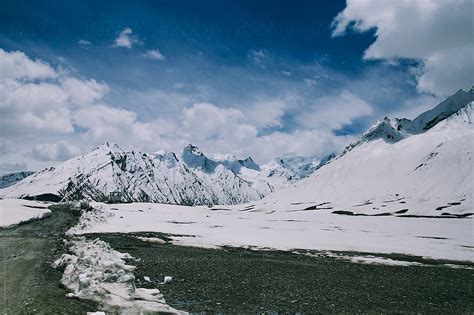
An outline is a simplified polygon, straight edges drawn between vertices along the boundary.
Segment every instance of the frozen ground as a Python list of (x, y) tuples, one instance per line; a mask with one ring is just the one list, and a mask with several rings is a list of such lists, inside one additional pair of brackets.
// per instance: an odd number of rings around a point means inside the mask
[(473, 220), (468, 218), (413, 218), (390, 216), (354, 216), (334, 214), (327, 210), (279, 211), (256, 209), (251, 205), (247, 206), (221, 208), (193, 207), (144, 203), (109, 205), (111, 204), (94, 203), (95, 211), (86, 213), (81, 219), (81, 223), (69, 231), (75, 234), (120, 232), (124, 233), (146, 231), (174, 234), (173, 239), (176, 244), (205, 247), (232, 246), (267, 248), (284, 250), (303, 249), (368, 252), (375, 253), (397, 253), (421, 256), (439, 259), (474, 261)]
[(39, 219), (50, 216), (51, 212), (48, 208), (48, 204), (40, 202), (17, 199), (0, 199), (0, 227), (5, 228), (9, 227), (34, 220)]

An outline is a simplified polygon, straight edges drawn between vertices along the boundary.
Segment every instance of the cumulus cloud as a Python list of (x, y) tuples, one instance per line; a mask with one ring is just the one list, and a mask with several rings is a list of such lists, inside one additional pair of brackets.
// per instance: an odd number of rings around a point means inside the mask
[[(121, 108), (105, 102), (104, 98), (110, 89), (105, 83), (90, 79), (83, 79), (55, 69), (43, 61), (32, 59), (22, 53), (1, 51), (4, 57), (0, 62), (2, 69), (8, 69), (0, 80), (0, 143), (6, 147), (0, 153), (5, 164), (4, 171), (13, 168), (12, 164), (25, 163), (32, 169), (48, 166), (87, 151), (93, 146), (109, 141), (134, 149), (152, 152), (162, 149), (178, 152), (188, 143), (194, 143), (210, 154), (229, 153), (238, 156), (252, 156), (262, 162), (288, 152), (299, 154), (322, 154), (341, 149), (352, 138), (334, 135), (330, 130), (347, 123), (365, 113), (370, 112), (369, 105), (355, 95), (346, 92), (334, 99), (320, 99), (315, 108), (323, 107), (321, 103), (330, 102), (335, 106), (332, 111), (317, 111), (308, 114), (311, 123), (306, 121), (293, 131), (270, 131), (272, 127), (283, 127), (283, 120), (288, 110), (298, 105), (299, 98), (293, 95), (272, 99), (263, 98), (240, 109), (199, 102), (192, 98), (178, 93), (168, 93), (158, 90), (148, 90), (145, 97), (132, 95), (135, 102), (141, 104), (143, 112), (150, 112), (157, 103), (165, 107), (163, 117), (141, 117), (134, 111)], [(345, 113), (336, 116), (338, 110)], [(336, 120), (329, 124), (325, 120)]]
[(32, 154), (33, 158), (42, 161), (63, 161), (79, 155), (82, 151), (77, 147), (65, 141), (58, 141), (60, 142), (49, 144), (38, 144), (33, 147)]
[(165, 60), (165, 56), (157, 49), (153, 49), (155, 50), (150, 50), (146, 51), (145, 56), (146, 57), (153, 60), (163, 61)]
[(116, 108), (104, 105), (97, 105), (92, 107), (82, 108), (74, 113), (74, 121), (79, 127), (83, 128), (87, 131), (81, 135), (84, 140), (92, 143), (99, 144), (109, 141), (120, 143), (129, 143), (134, 142), (140, 146), (144, 142), (152, 141), (153, 137), (152, 131), (149, 125), (138, 121), (136, 113), (123, 109)]
[(72, 113), (77, 107), (90, 106), (99, 102), (108, 90), (107, 85), (91, 80), (85, 80), (72, 77), (62, 73), (41, 60), (33, 60), (21, 52), (8, 52), (0, 49), (0, 138), (20, 137), (24, 135), (33, 135), (39, 132), (61, 134), (73, 133), (74, 129), (72, 118)]
[(114, 41), (113, 47), (124, 47), (130, 49), (131, 49), (134, 44), (138, 42), (138, 39), (134, 36), (132, 34), (133, 32), (131, 28), (127, 27), (122, 30)]
[(270, 127), (282, 127), (283, 123), (283, 117), (288, 104), (292, 100), (286, 99), (277, 99), (271, 100), (260, 101), (252, 105), (251, 108), (246, 111), (247, 116), (254, 126), (261, 128)]
[(8, 52), (0, 48), (0, 80), (11, 79), (30, 79), (28, 80), (38, 79), (57, 78), (57, 74), (55, 70), (47, 64), (39, 60), (33, 60), (27, 56), (22, 52), (16, 51)]
[(212, 154), (230, 153), (239, 156), (246, 156), (250, 155), (258, 161), (266, 161), (275, 157), (289, 152), (304, 155), (323, 155), (329, 152), (338, 152), (354, 138), (350, 136), (336, 136), (328, 129), (301, 129), (290, 132), (275, 131), (264, 135), (258, 135), (259, 127), (271, 126), (279, 123), (279, 117), (283, 114), (287, 104), (282, 101), (259, 102), (254, 110), (261, 108), (263, 113), (273, 105), (281, 110), (267, 116), (257, 123), (251, 115), (256, 114), (246, 109), (245, 113), (237, 109), (229, 108), (221, 108), (209, 103), (198, 103), (183, 110), (182, 117), (177, 118), (176, 123), (172, 127), (173, 132), (161, 131), (162, 142), (172, 146), (164, 149), (179, 151), (181, 146), (190, 143), (197, 145), (207, 153)]
[(402, 0), (391, 0), (387, 1), (369, 0), (364, 1), (348, 0), (346, 8), (336, 16), (333, 22), (333, 36), (339, 36), (344, 35), (345, 31), (350, 28), (358, 32), (364, 32), (372, 29), (376, 29), (376, 40), (364, 53), (364, 59), (380, 59), (392, 61), (398, 58), (406, 58), (420, 60), (422, 64), (417, 81), (417, 86), (420, 92), (428, 92), (441, 96), (449, 95), (461, 88), (468, 88), (473, 84), (474, 62), (472, 55), (474, 48), (472, 37), (472, 15), (473, 5), (471, 0), (450, 1), (422, 0), (418, 1)]
[(213, 139), (225, 137), (229, 135), (229, 132), (234, 132), (234, 128), (239, 129), (241, 124), (245, 119), (244, 115), (239, 109), (225, 108), (219, 108), (212, 104), (208, 103), (196, 103), (192, 107), (183, 109), (182, 120), (182, 128), (184, 135), (189, 137), (191, 136), (197, 140)]
[(73, 131), (73, 127), (70, 118), (70, 111), (67, 104), (68, 94), (56, 84), (44, 82), (35, 83), (12, 80), (0, 80), (0, 137), (9, 137), (17, 135), (33, 133), (38, 131), (51, 132), (69, 133)]
[(297, 121), (303, 126), (310, 129), (327, 130), (336, 130), (342, 128), (343, 126), (351, 124), (354, 119), (355, 119), (373, 114), (373, 109), (370, 104), (356, 95), (348, 91), (343, 91), (342, 93), (336, 96), (322, 97), (314, 101), (314, 111), (305, 112), (297, 117)]
[(109, 87), (104, 83), (99, 83), (93, 79), (89, 80), (83, 80), (72, 77), (67, 77), (60, 83), (64, 91), (68, 96), (72, 102), (78, 105), (89, 105), (94, 103), (102, 99), (105, 94), (109, 91)]

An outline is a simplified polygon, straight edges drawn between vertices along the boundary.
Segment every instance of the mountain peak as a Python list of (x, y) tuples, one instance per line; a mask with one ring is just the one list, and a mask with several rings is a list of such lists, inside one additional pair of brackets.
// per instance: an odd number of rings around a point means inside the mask
[(206, 172), (213, 172), (215, 169), (218, 163), (214, 161), (207, 158), (199, 149), (199, 148), (189, 143), (183, 150), (181, 157), (183, 161), (188, 167), (201, 169)]
[(471, 91), (467, 92), (461, 89), (454, 94), (447, 98), (432, 109), (425, 112), (416, 117), (413, 121), (407, 120), (404, 121), (404, 125), (401, 125), (401, 129), (405, 129), (411, 133), (421, 133), (431, 128), (439, 122), (447, 118), (453, 114), (457, 112), (464, 107), (474, 100), (474, 90), (471, 87)]
[(387, 116), (383, 119), (378, 121), (365, 132), (354, 142), (347, 146), (344, 150), (343, 154), (349, 151), (362, 144), (379, 139), (383, 139), (386, 143), (394, 143), (404, 138), (404, 137), (393, 125), (391, 120)]
[(114, 143), (111, 143), (107, 142), (93, 149), (93, 151), (99, 150), (112, 151), (124, 151), (118, 144)]
[(204, 155), (197, 146), (191, 145), (193, 144), (188, 144), (183, 150), (183, 152), (186, 151), (195, 155)]
[(412, 120), (404, 118), (391, 120), (387, 117), (378, 121), (372, 126), (355, 141), (346, 147), (343, 154), (364, 143), (378, 139), (382, 139), (389, 143), (394, 143), (410, 135), (423, 133), (442, 121), (448, 118), (467, 106), (474, 101), (474, 87), (468, 92), (461, 89), (441, 102), (435, 107), (422, 113)]

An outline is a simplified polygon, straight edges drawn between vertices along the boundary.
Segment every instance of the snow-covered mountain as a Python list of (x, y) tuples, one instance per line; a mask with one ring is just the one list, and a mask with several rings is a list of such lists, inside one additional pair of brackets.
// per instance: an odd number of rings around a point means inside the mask
[(253, 206), (255, 211), (279, 210), (284, 211), (329, 211), (336, 214), (355, 215), (388, 215), (407, 216), (414, 215), (455, 217), (474, 214), (474, 142), (473, 111), (474, 91), (466, 92), (461, 90), (431, 110), (420, 115), (412, 121), (386, 118), (378, 122), (353, 143), (346, 148), (343, 153), (306, 178), (292, 186), (269, 195)]
[[(289, 169), (286, 173), (282, 171), (281, 179), (274, 172), (271, 165), (266, 165), (262, 168), (254, 162), (251, 157), (241, 160), (229, 155), (223, 156), (217, 159), (210, 159), (195, 146), (187, 145), (179, 156), (171, 152), (158, 152), (152, 155), (133, 151), (125, 151), (117, 145), (107, 143), (84, 155), (79, 156), (54, 167), (37, 172), (24, 181), (0, 191), (0, 197), (29, 198), (56, 200), (76, 200), (84, 198), (99, 201), (106, 200), (112, 191), (121, 191), (123, 201), (136, 201), (191, 205), (204, 204), (236, 204), (260, 199), (278, 188), (294, 182), (295, 178), (299, 178), (290, 167), (294, 167), (290, 162), (286, 165)], [(275, 167), (284, 169), (280, 164)]]
[(432, 109), (422, 113), (413, 120), (404, 118), (400, 119), (399, 118), (391, 119), (387, 117), (377, 122), (359, 137), (360, 138), (345, 148), (344, 152), (349, 151), (358, 146), (364, 143), (379, 139), (383, 139), (386, 143), (394, 143), (412, 135), (422, 133), (428, 130), (440, 122), (461, 110), (474, 100), (474, 87), (468, 92), (462, 90), (462, 88)]
[(16, 172), (7, 174), (0, 176), (0, 189), (8, 187), (13, 185), (25, 178), (33, 174), (35, 172), (29, 171), (19, 171), (21, 172)]
[[(19, 197), (26, 198), (35, 196), (56, 200), (75, 200), (85, 198), (93, 200), (106, 200), (111, 191), (120, 191), (124, 201), (136, 201), (157, 202), (177, 204), (231, 204), (240, 203), (261, 198), (264, 195), (252, 187), (251, 183), (244, 180), (228, 169), (221, 165), (216, 165), (211, 167), (206, 164), (205, 156), (190, 151), (191, 147), (184, 148), (182, 160), (173, 153), (158, 154), (154, 156), (139, 152), (122, 150), (118, 145), (108, 143), (95, 149), (89, 153), (69, 160), (57, 166), (37, 172), (25, 180), (3, 190), (0, 193), (3, 197)], [(190, 162), (193, 155), (196, 159), (195, 170), (187, 165), (185, 161)], [(202, 169), (197, 169), (200, 158), (202, 162)]]
[(474, 91), (474, 87), (468, 92), (464, 91), (461, 89), (451, 96), (439, 104), (434, 108), (423, 113), (418, 116), (413, 120), (405, 119), (395, 119), (394, 125), (399, 132), (410, 134), (419, 134), (429, 129), (441, 121), (449, 117), (460, 110), (473, 100)]

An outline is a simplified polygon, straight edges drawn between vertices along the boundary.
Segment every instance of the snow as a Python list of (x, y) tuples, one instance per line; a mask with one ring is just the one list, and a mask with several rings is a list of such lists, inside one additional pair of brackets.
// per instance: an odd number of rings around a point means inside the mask
[[(94, 233), (162, 232), (181, 236), (171, 236), (175, 244), (204, 247), (212, 247), (227, 246), (257, 248), (269, 248), (283, 250), (304, 249), (366, 252), (379, 253), (399, 253), (429, 257), (437, 259), (446, 259), (474, 261), (472, 230), (472, 219), (450, 219), (352, 216), (336, 215), (326, 211), (263, 211), (251, 212), (255, 209), (246, 206), (221, 208), (191, 207), (171, 205), (138, 203), (115, 205), (92, 203), (96, 213), (106, 213), (107, 220), (98, 222), (83, 229), (72, 229), (75, 234)], [(118, 210), (110, 210), (111, 206)]]
[[(388, 141), (383, 136), (360, 142), (294, 185), (277, 191), (258, 201), (241, 205), (205, 207), (192, 207), (146, 203), (111, 205), (95, 203), (91, 216), (98, 219), (86, 221), (81, 220), (81, 225), (72, 229), (70, 233), (121, 232), (160, 232), (178, 235), (173, 237), (175, 244), (207, 247), (238, 246), (263, 249), (268, 248), (285, 250), (304, 249), (366, 252), (377, 253), (398, 253), (442, 259), (474, 261), (472, 216), (474, 212), (473, 188), (474, 184), (474, 130), (472, 122), (473, 110), (471, 103), (425, 132), (405, 136), (394, 142)], [(388, 122), (385, 126), (394, 130)]]
[(136, 288), (133, 273), (135, 267), (126, 263), (126, 261), (134, 261), (133, 257), (126, 253), (121, 253), (110, 248), (108, 244), (100, 240), (87, 240), (83, 238), (76, 238), (69, 242), (71, 254), (64, 254), (52, 264), (53, 268), (65, 270), (60, 283), (73, 292), (74, 297), (81, 299), (90, 300), (100, 303), (102, 311), (114, 312), (118, 310), (122, 313), (131, 313), (136, 314), (162, 312), (176, 314), (183, 313), (168, 306), (159, 290), (153, 289)]
[(416, 117), (413, 121), (406, 119), (398, 120), (399, 128), (402, 132), (413, 133), (420, 133), (425, 131), (444, 119), (459, 111), (469, 103), (474, 101), (474, 90), (468, 91), (464, 91), (461, 89), (451, 96), (439, 104), (434, 108), (423, 113)]
[(48, 209), (48, 204), (40, 202), (17, 199), (0, 199), (0, 228), (6, 228), (11, 227), (16, 225), (34, 220), (41, 219), (47, 217), (51, 215), (51, 210)]
[(392, 213), (408, 208), (407, 215), (440, 215), (444, 212), (455, 214), (474, 212), (473, 201), (474, 163), (472, 159), (474, 150), (474, 131), (471, 124), (461, 128), (450, 127), (450, 121), (446, 121), (444, 126), (440, 126), (422, 134), (411, 136), (391, 145), (380, 139), (363, 144), (337, 158), (294, 186), (270, 195), (262, 201), (280, 210), (297, 208), (292, 204), (300, 202), (309, 202), (307, 206), (325, 203), (334, 210), (342, 210), (365, 214)]

